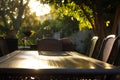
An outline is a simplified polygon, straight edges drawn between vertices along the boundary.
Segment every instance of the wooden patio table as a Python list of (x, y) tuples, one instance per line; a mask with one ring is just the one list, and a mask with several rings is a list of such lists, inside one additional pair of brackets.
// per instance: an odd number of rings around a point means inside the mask
[(1, 57), (0, 58), (0, 80), (21, 80), (76, 80), (80, 79), (87, 80), (103, 80), (107, 79), (112, 80), (117, 80), (118, 77), (120, 77), (120, 69), (112, 65), (95, 59), (84, 55), (80, 53), (73, 51), (46, 51), (28, 50), (17, 50), (5, 56)]

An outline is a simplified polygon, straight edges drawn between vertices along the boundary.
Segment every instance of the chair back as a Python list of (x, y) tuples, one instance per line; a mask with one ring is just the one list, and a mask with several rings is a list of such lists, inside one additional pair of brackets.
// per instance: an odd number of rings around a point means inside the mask
[(8, 53), (8, 49), (5, 39), (4, 40), (1, 36), (0, 39), (0, 49), (1, 53), (0, 56), (3, 56), (7, 54)]
[(118, 66), (120, 67), (120, 46), (119, 44), (118, 50), (115, 61), (113, 65)]
[[(101, 46), (98, 58), (99, 59), (105, 62), (108, 62), (109, 58), (110, 60), (110, 55), (112, 55), (113, 50), (115, 46), (116, 39), (115, 35), (109, 35), (105, 38), (104, 38)], [(110, 61), (109, 63), (111, 63)]]
[(109, 58), (107, 62), (112, 64), (116, 66), (120, 66), (120, 52), (119, 54), (120, 50), (120, 46), (119, 42), (120, 38), (120, 36), (119, 34), (116, 38), (115, 43), (114, 41), (113, 49)]
[(73, 51), (74, 50), (74, 46), (72, 40), (69, 38), (64, 38), (60, 39), (60, 41), (62, 44), (63, 51)]
[(98, 36), (93, 36), (91, 40), (90, 48), (88, 54), (89, 57), (92, 57), (94, 51), (96, 46), (96, 44), (98, 40)]
[(55, 39), (42, 39), (38, 42), (37, 47), (39, 51), (61, 51), (62, 49), (62, 44), (59, 40)]

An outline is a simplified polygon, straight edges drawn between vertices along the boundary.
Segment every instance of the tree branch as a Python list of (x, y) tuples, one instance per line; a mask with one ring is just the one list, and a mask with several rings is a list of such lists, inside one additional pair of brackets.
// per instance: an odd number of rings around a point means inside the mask
[(82, 7), (85, 5), (84, 4), (80, 5), (80, 7), (87, 18), (88, 20), (91, 24), (94, 29), (95, 27), (94, 22), (93, 21), (90, 17), (86, 10)]

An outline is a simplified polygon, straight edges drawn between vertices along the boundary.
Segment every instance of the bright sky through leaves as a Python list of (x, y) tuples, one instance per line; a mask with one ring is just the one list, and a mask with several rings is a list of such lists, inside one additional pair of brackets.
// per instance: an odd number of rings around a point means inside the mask
[(51, 10), (49, 5), (47, 4), (40, 4), (40, 2), (35, 0), (30, 0), (29, 6), (30, 8), (31, 13), (34, 13), (35, 11), (37, 17), (38, 16), (42, 16), (51, 12), (49, 11)]

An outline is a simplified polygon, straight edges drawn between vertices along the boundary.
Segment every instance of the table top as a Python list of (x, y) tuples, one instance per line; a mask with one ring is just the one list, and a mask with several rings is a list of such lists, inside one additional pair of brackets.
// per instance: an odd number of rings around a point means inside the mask
[(89, 57), (74, 51), (39, 51), (35, 50), (37, 51), (28, 50), (24, 51), (26, 50), (17, 50), (7, 55), (0, 58), (0, 71), (7, 70), (5, 71), (9, 70), (13, 70), (16, 69), (16, 71), (19, 70), (32, 70), (31, 72), (35, 70), (42, 71), (43, 73), (43, 70), (47, 72), (48, 74), (48, 72), (52, 73), (51, 72), (57, 73), (64, 72), (65, 74), (66, 70), (68, 72), (74, 73), (75, 72), (83, 73), (81, 72), (92, 72), (92, 73), (96, 72), (103, 73), (101, 72), (112, 73), (110, 72), (116, 73), (120, 73), (120, 69), (115, 67), (115, 66), (109, 64)]

